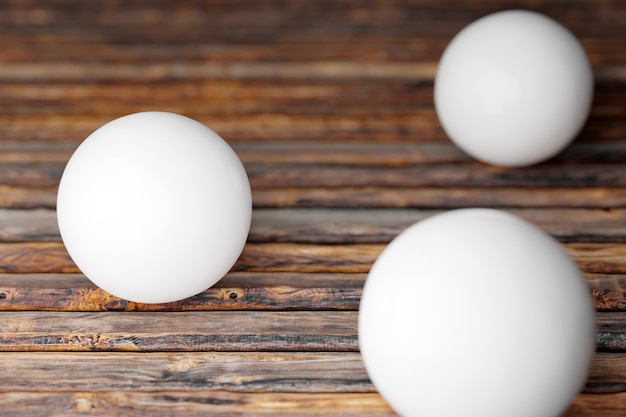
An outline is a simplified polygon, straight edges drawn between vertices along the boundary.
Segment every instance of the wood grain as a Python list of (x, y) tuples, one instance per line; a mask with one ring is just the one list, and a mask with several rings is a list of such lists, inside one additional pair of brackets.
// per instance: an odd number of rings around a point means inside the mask
[[(357, 330), (357, 311), (343, 312), (314, 311), (271, 312), (263, 311), (237, 312), (173, 312), (91, 313), (49, 312), (42, 316), (39, 312), (6, 312), (0, 313), (0, 351), (139, 351), (146, 352), (189, 351), (218, 351), (283, 352), (292, 351), (327, 352), (358, 351)], [(598, 313), (596, 343), (598, 352), (626, 352), (626, 314), (614, 313)]]
[[(281, 272), (231, 272), (214, 286), (196, 296), (176, 302), (161, 304), (145, 304), (130, 302), (113, 296), (98, 288), (81, 274), (0, 274), (0, 311), (42, 310), (47, 311), (157, 311), (278, 310), (357, 310), (366, 274)], [(587, 273), (586, 278), (596, 307), (599, 311), (608, 312), (626, 311), (626, 274), (609, 274)]]
[[(323, 187), (327, 188), (340, 187), (470, 187), (486, 187), (485, 193), (492, 187), (544, 187), (551, 186), (567, 188), (576, 186), (591, 187), (626, 187), (626, 168), (621, 163), (581, 164), (567, 170), (557, 164), (538, 165), (533, 167), (510, 169), (487, 166), (472, 162), (465, 164), (414, 165), (394, 167), (380, 166), (350, 166), (286, 165), (250, 165), (246, 167), (251, 186), (255, 189), (282, 187)], [(0, 183), (10, 186), (50, 187), (58, 185), (64, 166), (60, 165), (15, 165), (0, 165)]]
[[(42, 310), (47, 311), (160, 311), (273, 310), (357, 310), (365, 274), (320, 273), (312, 274), (297, 272), (254, 273), (248, 272), (231, 272), (214, 286), (196, 296), (175, 302), (160, 304), (141, 304), (117, 298), (97, 287), (81, 274), (0, 274), (0, 311)], [(609, 311), (622, 306), (624, 294), (620, 293), (622, 283), (612, 279), (605, 288), (601, 286), (602, 279), (596, 277), (602, 298), (602, 306)]]
[[(0, 392), (0, 403), (4, 405), (0, 410), (0, 416), (13, 416), (15, 410), (22, 410), (26, 415), (34, 417), (49, 417), (51, 409), (63, 416), (83, 416), (87, 413), (96, 416), (144, 416), (148, 412), (150, 416), (159, 417), (181, 415), (192, 417), (217, 416), (221, 417), (252, 416), (274, 416), (282, 414), (297, 417), (313, 416), (378, 417), (391, 417), (396, 415), (377, 393), (257, 393), (204, 390), (192, 391), (171, 391), (147, 392), (127, 390), (112, 391), (40, 392), (23, 391), (19, 392)], [(606, 414), (595, 414), (599, 417), (609, 416)]]
[[(12, 371), (0, 380), (0, 390), (65, 391), (83, 390), (87, 391), (132, 390), (147, 391), (176, 390), (223, 390), (237, 392), (309, 392), (315, 393), (342, 392), (374, 392), (358, 353), (318, 353), (242, 352), (238, 353), (216, 352), (157, 352), (153, 353), (115, 352), (90, 352), (74, 353), (52, 352), (5, 352), (0, 357), (0, 367)], [(619, 353), (597, 353), (593, 360), (589, 379), (584, 392), (595, 393), (615, 393), (624, 391), (626, 384), (626, 355)], [(49, 378), (48, 374), (54, 374), (56, 378)]]
[[(189, 417), (206, 416), (234, 417), (243, 415), (268, 416), (285, 413), (295, 417), (304, 416), (360, 416), (390, 417), (396, 415), (378, 394), (374, 393), (306, 393), (249, 393), (218, 391), (180, 391), (146, 392), (124, 390), (126, 391), (56, 392), (45, 393), (24, 391), (0, 393), (0, 401), (4, 406), (0, 411), (0, 416), (12, 416), (16, 409), (23, 410), (25, 414), (34, 417), (50, 417), (50, 410), (58, 410), (58, 413), (67, 416), (81, 416), (87, 414), (98, 416), (123, 415), (130, 416), (140, 416), (147, 412), (156, 417), (184, 414)], [(626, 396), (623, 392), (615, 394), (581, 394), (575, 398), (572, 405), (563, 417), (621, 417), (626, 401)]]
[[(43, 315), (37, 312), (0, 312), (0, 351), (140, 351), (144, 352), (187, 351), (252, 351), (261, 352), (280, 351), (337, 352), (358, 350), (356, 332), (357, 312), (271, 312), (251, 311), (247, 312), (121, 313), (59, 313), (49, 312)], [(611, 339), (611, 333), (606, 332), (605, 339)], [(615, 350), (617, 341), (611, 344)]]
[[(444, 211), (423, 209), (331, 209), (313, 208), (291, 209), (254, 209), (252, 215), (252, 222), (248, 240), (252, 242), (338, 243), (346, 244), (357, 243), (387, 243), (406, 228), (417, 222)], [(582, 209), (562, 208), (546, 209), (519, 208), (504, 210), (529, 221), (563, 242), (626, 242), (626, 210), (622, 208), (602, 209)], [(61, 241), (55, 212), (51, 210), (14, 210), (0, 209), (0, 242), (57, 241)]]
[[(501, 187), (486, 189), (479, 187), (407, 187), (398, 188), (362, 186), (364, 187), (342, 187), (330, 188), (316, 187), (300, 188), (296, 187), (263, 189), (254, 189), (252, 197), (254, 207), (261, 208), (314, 207), (339, 208), (435, 208), (490, 207), (502, 208), (513, 207), (548, 207), (613, 208), (626, 206), (626, 188), (600, 187), (564, 187), (512, 188)], [(21, 209), (55, 208), (57, 186), (46, 187), (0, 186), (0, 208)]]
[(114, 390), (160, 391), (165, 390), (223, 390), (235, 392), (312, 392), (316, 393), (335, 392), (374, 392), (359, 355), (355, 353), (288, 353), (270, 352), (266, 353), (174, 352), (137, 353), (131, 352), (84, 352), (78, 353), (5, 352), (0, 357), (0, 368), (8, 371), (0, 381), (0, 391), (19, 390), (41, 391)]
[[(386, 245), (382, 244), (355, 244), (341, 245), (294, 243), (247, 243), (240, 257), (233, 267), (233, 271), (270, 272), (322, 272), (345, 273), (366, 273)], [(80, 272), (68, 254), (62, 242), (21, 242), (19, 243), (0, 243), (0, 273), (76, 273)], [(576, 242), (564, 244), (565, 250), (578, 264), (582, 271), (592, 273), (610, 273), (621, 274), (626, 273), (626, 243), (584, 243)]]
[[(593, 66), (595, 90), (591, 115), (574, 143), (554, 159), (522, 170), (495, 168), (473, 161), (450, 142), (440, 125), (431, 100), (438, 59), (453, 36), (470, 21), (510, 6), (499, 0), (474, 1), (452, 0), (322, 0), (315, 2), (257, 0), (89, 2), (24, 0), (0, 3), (0, 351), (0, 415), (255, 416), (396, 416), (371, 385), (358, 352), (356, 328), (360, 298), (367, 271), (387, 242), (409, 224), (448, 209), (479, 206), (503, 208), (532, 221), (557, 238), (582, 269), (597, 309), (597, 351), (584, 393), (575, 398), (565, 417), (622, 417), (626, 411), (626, 225), (626, 55), (624, 51), (626, 9), (620, 0), (517, 2), (515, 7), (537, 10), (557, 19), (581, 41)], [(61, 243), (55, 217), (56, 191), (63, 168), (80, 142), (101, 125), (124, 114), (146, 110), (164, 110), (190, 115), (226, 138), (243, 162), (252, 183), (254, 216), (248, 245), (232, 271), (213, 287), (191, 298), (168, 304), (137, 304), (108, 295), (79, 273)]]

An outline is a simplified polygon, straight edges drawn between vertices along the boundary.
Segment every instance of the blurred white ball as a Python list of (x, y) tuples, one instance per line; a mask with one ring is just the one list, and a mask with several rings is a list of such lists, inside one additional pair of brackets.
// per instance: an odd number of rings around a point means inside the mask
[(561, 414), (584, 385), (595, 347), (595, 311), (589, 289), (578, 268), (556, 241), (535, 226), (508, 213), (489, 209), (462, 209), (439, 214), (417, 223), (402, 232), (385, 248), (372, 267), (364, 288), (359, 313), (358, 332), (360, 348), (367, 372), (376, 388), (395, 411), (404, 416), (453, 417), (553, 417)]
[(509, 10), (488, 15), (470, 24), (458, 33), (446, 48), (440, 60), (435, 80), (434, 97), (436, 111), (443, 128), (452, 141), (471, 156), (489, 164), (514, 167), (535, 164), (557, 155), (572, 142), (583, 126), (589, 114), (593, 95), (593, 75), (591, 66), (584, 49), (572, 33), (555, 21), (541, 14), (529, 11)]
[(201, 123), (180, 115), (163, 112), (144, 112), (121, 117), (106, 124), (90, 135), (77, 149), (70, 159), (63, 173), (57, 196), (57, 217), (62, 239), (71, 257), (83, 273), (98, 286), (116, 296), (132, 301), (150, 303), (170, 302), (192, 296), (210, 287), (226, 274), (240, 255), (248, 235), (251, 218), (251, 192), (245, 169), (234, 152), (222, 138)]

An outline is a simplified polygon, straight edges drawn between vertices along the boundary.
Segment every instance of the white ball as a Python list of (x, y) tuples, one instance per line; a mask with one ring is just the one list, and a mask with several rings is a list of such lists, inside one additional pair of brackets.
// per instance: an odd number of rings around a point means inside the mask
[(595, 347), (595, 311), (590, 292), (578, 268), (556, 241), (535, 226), (508, 213), (489, 209), (462, 209), (439, 214), (417, 223), (402, 232), (387, 246), (371, 268), (363, 292), (359, 313), (358, 332), (360, 348), (367, 372), (376, 388), (395, 411), (404, 416), (455, 417), (553, 417), (561, 414), (584, 385)]
[(57, 217), (62, 239), (71, 257), (83, 273), (98, 286), (116, 296), (136, 302), (153, 303), (171, 302), (192, 296), (210, 287), (226, 274), (240, 255), (248, 235), (251, 219), (251, 190), (245, 170), (235, 153), (222, 138), (201, 123), (180, 115), (162, 112), (144, 112), (121, 117), (106, 124), (90, 135), (77, 149), (68, 162), (61, 179), (57, 199)]
[(531, 11), (511, 10), (491, 14), (475, 21), (459, 32), (447, 47), (440, 60), (434, 85), (434, 99), (436, 111), (443, 128), (453, 142), (474, 158), (493, 165), (516, 167), (535, 164), (555, 156), (571, 143), (584, 125), (590, 110), (593, 94), (593, 75), (591, 65), (580, 43), (565, 27), (545, 16)]

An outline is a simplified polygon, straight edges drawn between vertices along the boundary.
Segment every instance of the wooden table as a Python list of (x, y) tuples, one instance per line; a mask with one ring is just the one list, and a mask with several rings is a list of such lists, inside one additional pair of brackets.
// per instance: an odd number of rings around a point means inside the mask
[[(146, 416), (311, 415), (394, 416), (369, 382), (358, 352), (356, 322), (361, 289), (370, 266), (385, 245), (406, 226), (441, 210), (472, 206), (499, 207), (533, 221), (558, 238), (585, 273), (598, 310), (598, 349), (584, 393), (577, 397), (566, 416), (626, 416), (626, 5), (621, 1), (516, 1), (555, 17), (576, 34), (587, 49), (596, 75), (596, 96), (590, 119), (577, 141), (558, 158), (523, 170), (495, 168), (471, 160), (449, 142), (437, 121), (432, 102), (433, 79), (439, 57), (452, 36), (466, 24), (487, 13), (509, 7), (505, 1), (360, 1), (356, 0), (274, 1), (20, 1), (0, 1), (0, 351), (0, 415), (23, 416), (125, 415)], [(245, 164), (253, 189), (253, 222), (247, 246), (232, 271), (218, 285), (191, 299), (164, 305), (141, 305), (112, 297), (90, 283), (72, 263), (60, 239), (54, 214), (57, 183), (71, 152), (89, 133), (113, 118), (141, 110), (173, 111), (193, 117), (215, 130), (231, 144)]]

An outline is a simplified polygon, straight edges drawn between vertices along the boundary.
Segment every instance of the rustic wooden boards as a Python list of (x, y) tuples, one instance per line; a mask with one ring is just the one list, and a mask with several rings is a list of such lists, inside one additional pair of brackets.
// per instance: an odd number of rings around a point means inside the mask
[[(591, 117), (577, 141), (556, 159), (537, 166), (514, 170), (491, 167), (472, 161), (449, 142), (438, 124), (432, 103), (432, 84), (438, 58), (453, 34), (476, 17), (507, 7), (503, 1), (389, 1), (322, 0), (318, 2), (226, 0), (202, 2), (155, 1), (38, 2), (0, 2), (0, 370), (0, 415), (185, 415), (394, 416), (369, 382), (358, 353), (356, 326), (360, 296), (368, 269), (386, 244), (407, 225), (443, 210), (472, 206), (500, 207), (535, 222), (557, 238), (583, 270), (598, 310), (597, 352), (585, 390), (566, 414), (570, 417), (613, 417), (626, 413), (626, 55), (624, 51), (626, 8), (620, 1), (583, 2), (549, 1), (538, 9), (560, 20), (580, 38), (594, 66), (596, 93)], [(100, 125), (125, 113), (152, 109), (183, 113), (204, 122), (230, 142), (244, 163), (253, 187), (253, 223), (247, 247), (231, 272), (214, 287), (194, 297), (170, 304), (144, 305), (114, 298), (93, 285), (78, 271), (62, 245), (54, 217), (56, 190), (64, 165), (79, 142)], [(399, 292), (399, 302), (410, 302), (410, 295)], [(536, 2), (520, 2), (518, 6), (537, 7)]]

